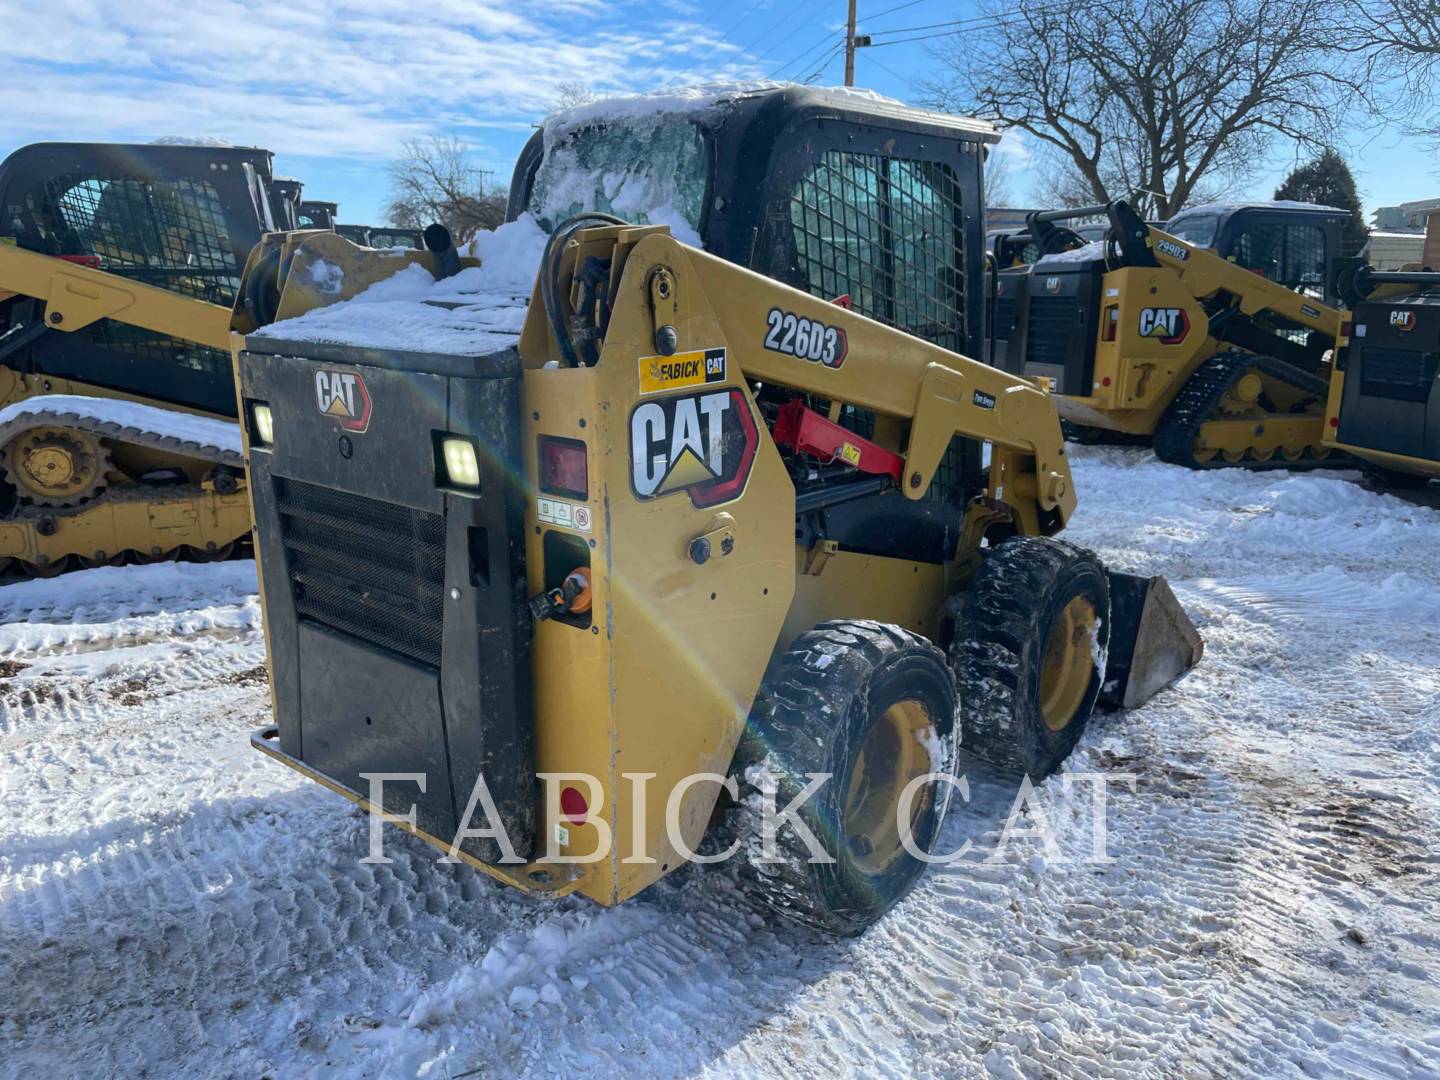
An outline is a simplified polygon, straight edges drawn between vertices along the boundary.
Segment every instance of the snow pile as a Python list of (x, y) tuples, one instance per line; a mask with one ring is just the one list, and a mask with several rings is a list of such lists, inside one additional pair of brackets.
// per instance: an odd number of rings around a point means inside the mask
[(1095, 240), (1073, 250), (1042, 255), (1036, 262), (1035, 266), (1037, 270), (1042, 268), (1063, 265), (1071, 265), (1104, 258), (1104, 240)]
[[(234, 147), (235, 143), (212, 136), (190, 136), (172, 135), (159, 137), (152, 140), (150, 145), (226, 148)], [(276, 179), (290, 179), (277, 176)]]
[[(467, 253), (480, 260), (486, 288), (493, 290), (509, 289), (527, 295), (532, 289), (547, 237), (531, 214), (527, 213), (495, 230), (481, 230), (469, 245)], [(473, 271), (468, 269), (450, 281), (458, 283)]]
[(455, 276), (437, 282), (425, 267), (413, 263), (352, 298), (267, 327), (251, 338), (293, 342), (311, 342), (470, 356), (484, 355), (513, 346), (523, 326), (525, 311), (547, 237), (528, 213), (494, 231), (477, 235), (469, 250), (481, 260), (482, 266), (465, 268)]
[(194, 415), (124, 400), (76, 395), (53, 394), (18, 401), (0, 409), (0, 428), (23, 416), (39, 414), (62, 418), (67, 415), (86, 417), (127, 428), (169, 436), (203, 447), (237, 455), (241, 455), (241, 439), (238, 423)]
[[(1366, 491), (1349, 474), (1193, 473), (1164, 465), (1146, 450), (1070, 446), (1081, 505), (1066, 534), (1118, 569), (1165, 574), (1208, 640), (1203, 664), (1135, 713), (1097, 717), (1065, 766), (1017, 804), (1017, 784), (958, 753), (969, 787), (955, 793), (938, 852), (972, 848), (953, 865), (932, 867), (900, 905), (863, 938), (833, 943), (774, 919), (739, 886), (734, 866), (684, 868), (615, 910), (581, 899), (534, 902), (390, 828), (384, 864), (363, 864), (369, 823), (350, 803), (248, 748), (247, 734), (271, 720), (247, 563), (97, 570), (0, 589), (0, 973), (4, 1075), (567, 1076), (1433, 1076), (1440, 1051), (1437, 849), (1440, 845), (1440, 514), (1436, 488), (1407, 500)], [(70, 637), (72, 611), (87, 621), (83, 637)]]
[(1270, 209), (1321, 210), (1336, 213), (1349, 213), (1340, 208), (1301, 200), (1273, 200), (1271, 201), (1239, 201), (1207, 203), (1189, 207), (1176, 214), (1176, 218), (1193, 214), (1225, 214), (1244, 209)]

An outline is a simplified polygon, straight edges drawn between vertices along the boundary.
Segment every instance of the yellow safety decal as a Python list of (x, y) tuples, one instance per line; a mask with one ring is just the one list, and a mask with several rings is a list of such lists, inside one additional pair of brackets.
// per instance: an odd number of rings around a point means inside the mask
[(725, 382), (727, 374), (726, 351), (723, 347), (661, 356), (642, 357), (639, 361), (639, 390), (642, 395)]

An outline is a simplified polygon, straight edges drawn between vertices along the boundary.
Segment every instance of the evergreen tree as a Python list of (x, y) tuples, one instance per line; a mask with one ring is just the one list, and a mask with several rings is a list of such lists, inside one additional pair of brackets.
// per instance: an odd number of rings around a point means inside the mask
[(1296, 168), (1275, 192), (1275, 199), (1303, 201), (1350, 210), (1351, 217), (1343, 228), (1341, 242), (1343, 255), (1355, 255), (1365, 245), (1368, 233), (1355, 181), (1343, 158), (1334, 149), (1326, 149), (1317, 159)]

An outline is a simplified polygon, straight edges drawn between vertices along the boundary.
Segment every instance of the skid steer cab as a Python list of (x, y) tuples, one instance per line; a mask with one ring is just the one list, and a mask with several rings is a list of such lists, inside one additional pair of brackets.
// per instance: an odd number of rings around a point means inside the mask
[(1380, 272), (1353, 260), (1337, 268), (1336, 287), (1349, 307), (1343, 347), (1338, 350), (1330, 385), (1325, 426), (1326, 445), (1360, 459), (1368, 478), (1379, 487), (1418, 490), (1440, 476), (1440, 272)]

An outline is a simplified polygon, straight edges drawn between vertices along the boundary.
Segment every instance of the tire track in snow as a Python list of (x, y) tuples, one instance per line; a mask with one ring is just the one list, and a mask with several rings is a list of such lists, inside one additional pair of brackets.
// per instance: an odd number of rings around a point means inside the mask
[[(986, 864), (1014, 793), (995, 776), (974, 768), (971, 804), (954, 801), (945, 844), (974, 840), (977, 858), (932, 872), (891, 916), (861, 941), (833, 943), (771, 921), (739, 891), (731, 870), (690, 868), (615, 911), (577, 900), (535, 905), (467, 868), (440, 866), (428, 846), (390, 834), (391, 866), (362, 866), (366, 824), (348, 804), (250, 751), (243, 740), (268, 707), (263, 687), (223, 681), (257, 662), (255, 635), (142, 643), (111, 673), (104, 652), (47, 657), (67, 673), (22, 672), (25, 682), (73, 682), (73, 693), (19, 715), (2, 738), (52, 738), (65, 749), (57, 762), (33, 747), (3, 766), (57, 793), (26, 808), (45, 817), (0, 832), (0, 980), (20, 1002), (1, 1022), (16, 1066), (230, 1075), (267, 1072), (544, 1075), (566, 1072), (963, 1075), (1292, 1075), (1334, 1069), (1379, 1077), (1416, 1073), (1439, 1054), (1435, 926), (1436, 642), (1424, 620), (1365, 605), (1366, 590), (1400, 572), (1431, 594), (1440, 582), (1435, 512), (1328, 487), (1342, 480), (1214, 474), (1177, 501), (1187, 475), (1126, 454), (1077, 452), (1083, 507), (1072, 533), (1117, 565), (1169, 573), (1212, 644), (1204, 669), (1136, 714), (1099, 721), (1065, 772), (1135, 773), (1136, 794), (1114, 793), (1109, 818), (1113, 866), (1057, 862), (1021, 840), (1002, 864)], [(1088, 788), (1059, 776), (1038, 789), (1064, 852), (1088, 852), (1091, 824)], [(111, 760), (143, 759), (108, 799), (85, 773)], [(123, 708), (109, 695), (136, 667), (155, 674), (142, 704)], [(1320, 531), (1346, 515), (1376, 519), (1367, 539), (1347, 518), (1340, 538)], [(1325, 601), (1331, 565), (1344, 579)]]

